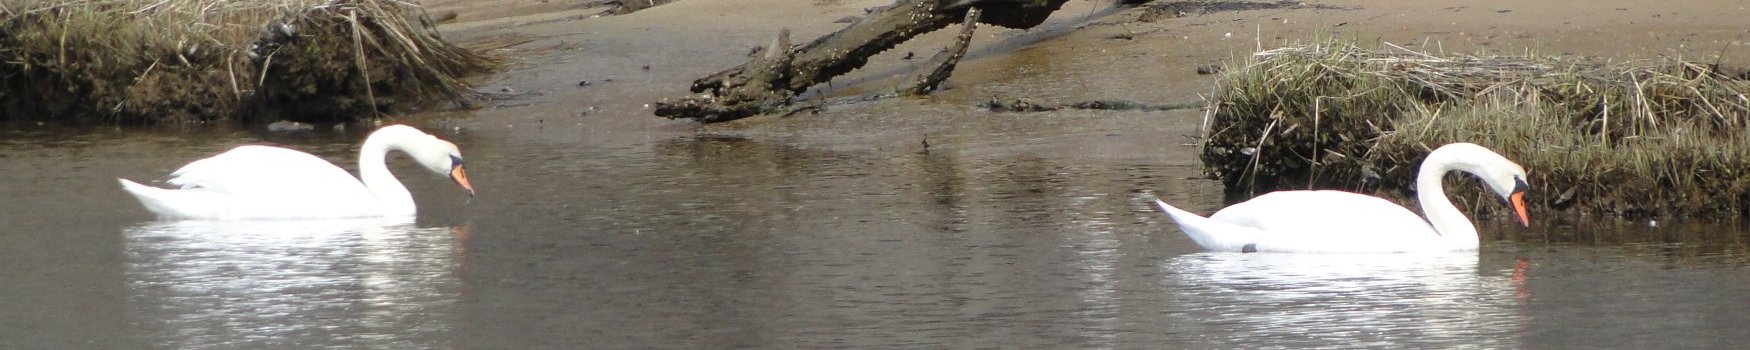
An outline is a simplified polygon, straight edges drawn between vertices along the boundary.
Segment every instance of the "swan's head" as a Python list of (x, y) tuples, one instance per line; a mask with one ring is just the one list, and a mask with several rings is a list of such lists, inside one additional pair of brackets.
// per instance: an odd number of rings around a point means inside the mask
[(1440, 147), (1436, 152), (1440, 152), (1450, 149), (1450, 153), (1455, 153), (1457, 159), (1461, 159), (1467, 171), (1480, 177), (1489, 188), (1508, 202), (1523, 225), (1529, 226), (1527, 208), (1524, 197), (1529, 188), (1527, 174), (1521, 166), (1502, 156), (1482, 146), (1468, 143), (1455, 143)]
[(447, 173), (450, 179), (464, 189), (470, 197), (474, 196), (475, 192), (465, 173), (463, 165), (463, 159), (457, 147), (453, 143), (433, 138), (444, 146), (443, 158), (430, 161), (422, 161), (427, 167), (435, 172), (442, 173)]
[(414, 142), (401, 146), (401, 150), (408, 154), (418, 163), (435, 173), (446, 174), (454, 182), (465, 190), (472, 197), (475, 193), (466, 175), (463, 165), (463, 158), (455, 144), (421, 132)]
[(1503, 179), (1489, 182), (1489, 186), (1499, 195), (1506, 199), (1516, 214), (1523, 226), (1529, 227), (1528, 211), (1524, 197), (1529, 188), (1524, 170), (1516, 164), (1507, 160), (1506, 164), (1512, 166), (1508, 174), (1497, 176)]

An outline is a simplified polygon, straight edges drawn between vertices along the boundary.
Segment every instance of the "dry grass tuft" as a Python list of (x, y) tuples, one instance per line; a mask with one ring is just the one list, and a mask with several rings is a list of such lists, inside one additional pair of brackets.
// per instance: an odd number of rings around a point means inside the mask
[(441, 101), (464, 103), (472, 98), (468, 89), (456, 77), (492, 67), (493, 60), (443, 41), (421, 7), (408, 2), (367, 0), (265, 0), (243, 1), (201, 0), (4, 0), (0, 2), (0, 119), (73, 120), (131, 123), (266, 119), (329, 121), (374, 117), (373, 113), (410, 109)]
[[(1202, 159), (1210, 172), (1222, 180), (1233, 198), (1282, 189), (1330, 188), (1379, 193), (1408, 204), (1414, 171), (1431, 148), (1451, 142), (1473, 142), (1492, 148), (1529, 169), (1535, 208), (1634, 218), (1654, 216), (1732, 217), (1745, 214), (1750, 205), (1750, 109), (1750, 83), (1742, 73), (1729, 74), (1714, 66), (1678, 60), (1615, 63), (1536, 56), (1478, 56), (1423, 53), (1387, 44), (1377, 49), (1364, 49), (1351, 42), (1325, 40), (1317, 44), (1287, 47), (1259, 53), (1222, 76), (1207, 127)], [(1449, 181), (1461, 206), (1484, 211), (1501, 207), (1473, 181)]]

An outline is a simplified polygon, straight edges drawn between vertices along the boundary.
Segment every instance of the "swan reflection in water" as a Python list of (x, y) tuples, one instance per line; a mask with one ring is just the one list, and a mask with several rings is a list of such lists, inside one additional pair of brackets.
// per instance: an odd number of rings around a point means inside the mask
[(125, 230), (127, 269), (125, 273), (135, 328), (153, 344), (169, 348), (398, 347), (427, 348), (447, 346), (460, 285), (457, 275), (467, 226), (419, 228), (409, 219), (380, 219), (276, 221), (165, 221), (142, 224)]
[(1513, 348), (1524, 321), (1518, 291), (1523, 281), (1514, 277), (1524, 265), (1480, 268), (1476, 251), (1428, 254), (1269, 254), (1201, 253), (1176, 257), (1163, 262), (1165, 289), (1183, 291), (1175, 294), (1177, 319), (1194, 320), (1171, 328), (1186, 341), (1218, 347), (1255, 347), (1263, 343), (1293, 348), (1340, 345), (1346, 347), (1449, 347), (1460, 344), (1489, 348)]

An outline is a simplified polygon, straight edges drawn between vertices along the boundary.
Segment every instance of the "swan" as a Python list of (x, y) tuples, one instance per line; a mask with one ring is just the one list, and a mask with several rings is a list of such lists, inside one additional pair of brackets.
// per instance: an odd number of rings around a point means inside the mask
[(298, 219), (364, 217), (411, 216), (417, 211), (414, 202), (405, 186), (391, 175), (385, 163), (385, 156), (390, 151), (398, 150), (406, 153), (419, 164), (436, 173), (446, 174), (472, 197), (475, 192), (466, 176), (458, 148), (453, 144), (405, 125), (390, 125), (373, 132), (364, 142), (359, 153), (359, 177), (355, 178), (345, 170), (314, 155), (285, 148), (254, 145), (242, 146), (212, 157), (191, 162), (173, 173), (167, 183), (179, 188), (169, 189), (144, 185), (125, 179), (118, 179), (122, 187), (150, 211), (165, 219)]
[(1192, 239), (1205, 250), (1236, 252), (1388, 252), (1476, 250), (1480, 243), (1474, 224), (1451, 203), (1441, 187), (1444, 175), (1451, 171), (1461, 171), (1477, 175), (1484, 184), (1508, 202), (1522, 225), (1530, 226), (1524, 196), (1528, 186), (1523, 168), (1489, 149), (1472, 143), (1454, 143), (1440, 147), (1429, 154), (1420, 167), (1416, 181), (1416, 191), (1426, 219), (1401, 206), (1380, 198), (1350, 192), (1325, 190), (1272, 192), (1223, 209), (1206, 218), (1177, 208), (1155, 198), (1155, 203)]

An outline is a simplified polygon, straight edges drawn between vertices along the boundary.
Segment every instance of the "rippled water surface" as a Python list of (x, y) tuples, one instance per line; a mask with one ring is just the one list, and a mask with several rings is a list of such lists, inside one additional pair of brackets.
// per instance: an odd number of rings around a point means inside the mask
[(462, 246), (455, 239), (467, 229), (444, 227), (419, 228), (411, 222), (384, 222), (372, 220), (329, 220), (325, 221), (153, 222), (122, 229), (127, 263), (125, 272), (132, 325), (145, 335), (140, 340), (171, 348), (241, 347), (246, 348), (320, 347), (362, 345), (419, 348), (443, 347), (452, 341), (441, 335), (454, 329), (455, 302), (461, 291), (457, 276)]
[(900, 102), (898, 107), (938, 117), (931, 123), (894, 123), (890, 112), (851, 105), (830, 115), (782, 120), (749, 128), (655, 127), (608, 129), (531, 117), (430, 118), (417, 123), (461, 145), (480, 195), (470, 200), (442, 178), (394, 156), (390, 165), (415, 193), (422, 209), (417, 221), (157, 222), (116, 187), (116, 176), (152, 182), (190, 160), (245, 143), (275, 143), (310, 150), (349, 167), (365, 126), (288, 135), (245, 130), (72, 129), (29, 125), (8, 126), (0, 149), (0, 315), (0, 347), (9, 348), (722, 348), (979, 348), (1447, 347), (1733, 347), (1750, 339), (1739, 327), (1750, 319), (1750, 270), (1745, 270), (1744, 234), (1735, 227), (1629, 224), (1574, 226), (1569, 218), (1526, 229), (1482, 217), (1485, 245), (1481, 252), (1431, 255), (1293, 255), (1201, 253), (1147, 202), (1156, 195), (1204, 212), (1221, 207), (1218, 183), (1199, 179), (1191, 148), (1179, 145), (1198, 117), (1191, 113), (1095, 113), (997, 116), (921, 102)]
[[(829, 98), (885, 89), (914, 75), (923, 61), (944, 42), (911, 42), (870, 60), (870, 66), (803, 94), (806, 103), (826, 106), (822, 112), (763, 117), (707, 127), (653, 118), (643, 103), (682, 95), (695, 78), (746, 60), (749, 47), (770, 43), (779, 26), (794, 29), (799, 43), (845, 26), (833, 19), (864, 13), (862, 2), (814, 1), (807, 7), (691, 0), (622, 17), (493, 21), (450, 38), (488, 37), (512, 59), (502, 71), (474, 82), (495, 97), (476, 110), (396, 117), (459, 144), (478, 195), (470, 199), (446, 180), (394, 155), (389, 165), (412, 191), (421, 213), (408, 221), (158, 222), (118, 187), (116, 177), (157, 184), (183, 164), (243, 144), (268, 143), (306, 150), (350, 168), (369, 125), (274, 134), (261, 127), (93, 127), (0, 123), (0, 349), (360, 349), (1028, 348), (1741, 348), (1750, 343), (1750, 243), (1742, 224), (1622, 223), (1533, 212), (1534, 227), (1521, 228), (1502, 218), (1477, 218), (1484, 244), (1478, 252), (1426, 255), (1294, 255), (1202, 253), (1150, 204), (1155, 196), (1204, 214), (1222, 206), (1220, 184), (1203, 178), (1192, 146), (1202, 113), (1081, 111), (1009, 114), (975, 110), (977, 102), (1023, 98), (1047, 104), (1111, 98), (1149, 103), (1199, 101), (1213, 82), (1192, 69), (1300, 35), (1278, 29), (1291, 22), (1331, 28), (1335, 12), (1253, 12), (1238, 18), (1200, 15), (1172, 25), (1098, 22), (1115, 12), (1108, 2), (1069, 2), (1062, 15), (1033, 30), (984, 29), (944, 90), (927, 97), (842, 104)], [(1441, 30), (1477, 38), (1481, 45), (1526, 35), (1497, 19), (1559, 11), (1606, 27), (1549, 41), (1557, 52), (1590, 34), (1639, 31), (1588, 12), (1478, 8), (1489, 19), (1439, 26), (1370, 24), (1359, 16), (1349, 27), (1388, 28), (1387, 41)], [(1605, 45), (1649, 52), (1680, 42), (1654, 37)], [(797, 19), (753, 20), (740, 14), (781, 8)], [(1676, 28), (1674, 38), (1719, 29)]]

